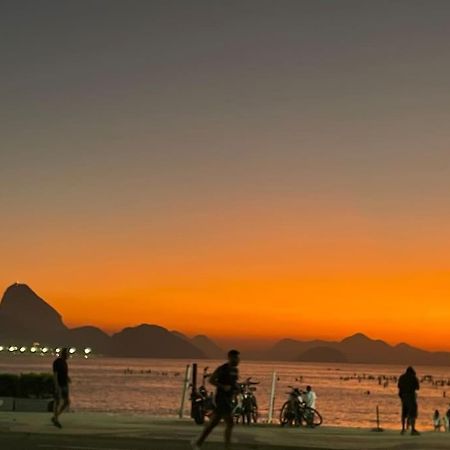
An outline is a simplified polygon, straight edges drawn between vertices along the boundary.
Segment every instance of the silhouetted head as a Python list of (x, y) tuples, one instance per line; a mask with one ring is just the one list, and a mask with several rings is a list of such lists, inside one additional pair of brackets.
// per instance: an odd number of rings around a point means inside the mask
[(67, 360), (69, 355), (69, 351), (66, 347), (61, 350), (60, 357), (65, 360)]
[(415, 369), (414, 371), (413, 367), (409, 366), (406, 370), (406, 374), (410, 375), (411, 376), (415, 376), (416, 374)]
[(313, 389), (311, 387), (309, 384), (306, 388), (306, 391), (309, 392)]
[(233, 350), (235, 349), (228, 351), (228, 361), (231, 366), (238, 366), (240, 361), (240, 352), (237, 350)]

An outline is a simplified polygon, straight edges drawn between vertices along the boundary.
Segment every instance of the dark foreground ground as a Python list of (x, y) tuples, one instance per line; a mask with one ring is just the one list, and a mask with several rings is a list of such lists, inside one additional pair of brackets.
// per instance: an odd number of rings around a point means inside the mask
[[(61, 431), (50, 424), (50, 415), (39, 413), (0, 413), (0, 450), (167, 450), (190, 450), (190, 439), (199, 434), (201, 427), (196, 426), (189, 420), (180, 420), (137, 415), (132, 415), (97, 413), (70, 413), (64, 416), (62, 420), (64, 427)], [(418, 437), (400, 436), (398, 431), (389, 430), (382, 433), (375, 433), (365, 429), (321, 427), (316, 429), (283, 428), (273, 425), (260, 425), (248, 427), (237, 426), (234, 435), (233, 450), (356, 450), (450, 450), (450, 433), (441, 433), (427, 432)], [(210, 442), (204, 445), (204, 450), (214, 450), (223, 449), (222, 439), (223, 427), (219, 427), (213, 434)]]
[[(1, 443), (0, 448), (7, 450), (113, 450), (144, 450), (148, 449), (161, 450), (186, 450), (190, 448), (187, 441), (173, 440), (168, 439), (160, 440), (156, 440), (132, 438), (122, 438), (91, 436), (70, 436), (42, 435), (31, 434), (27, 435), (20, 433), (9, 433), (6, 435), (0, 434)], [(268, 446), (256, 444), (234, 444), (232, 449), (239, 450), (255, 449), (262, 450), (280, 450), (287, 448), (283, 446)], [(204, 450), (223, 450), (223, 444), (216, 442), (204, 444)], [(304, 449), (318, 450), (311, 447), (300, 447)]]

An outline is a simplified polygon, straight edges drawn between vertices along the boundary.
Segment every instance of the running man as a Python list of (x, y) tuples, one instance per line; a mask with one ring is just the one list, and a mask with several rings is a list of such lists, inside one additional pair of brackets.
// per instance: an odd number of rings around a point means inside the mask
[(69, 391), (69, 387), (70, 379), (68, 373), (68, 366), (67, 361), (69, 352), (67, 348), (63, 348), (59, 357), (54, 360), (53, 364), (54, 394), (54, 414), (51, 420), (56, 427), (61, 428), (63, 427), (59, 421), (59, 416), (67, 409), (70, 404)]
[(206, 439), (212, 431), (220, 422), (223, 419), (226, 425), (225, 432), (225, 448), (229, 449), (231, 444), (231, 436), (234, 423), (233, 418), (233, 400), (239, 389), (237, 382), (239, 377), (238, 368), (240, 361), (240, 352), (236, 350), (230, 350), (228, 353), (228, 362), (217, 368), (209, 378), (209, 382), (216, 387), (215, 404), (215, 409), (210, 421), (205, 427), (202, 433), (198, 439), (191, 442), (192, 448), (196, 450), (200, 449)]

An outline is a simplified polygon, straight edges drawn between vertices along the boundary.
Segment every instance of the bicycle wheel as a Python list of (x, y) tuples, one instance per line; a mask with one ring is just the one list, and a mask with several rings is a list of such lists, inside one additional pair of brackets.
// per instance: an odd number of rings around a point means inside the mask
[(252, 412), (252, 417), (253, 423), (257, 423), (258, 419), (258, 409), (256, 408), (254, 408)]
[(321, 425), (323, 421), (323, 419), (319, 412), (315, 409), (309, 407), (305, 407), (303, 411), (303, 418), (306, 424), (306, 426), (313, 427), (311, 428), (317, 427)]
[(202, 405), (195, 405), (192, 412), (192, 417), (197, 425), (201, 425), (203, 424), (205, 419), (204, 416), (204, 411)]
[(295, 419), (295, 415), (292, 411), (291, 406), (289, 401), (286, 401), (281, 408), (279, 422), (280, 420), (280, 425), (283, 426), (292, 424)]

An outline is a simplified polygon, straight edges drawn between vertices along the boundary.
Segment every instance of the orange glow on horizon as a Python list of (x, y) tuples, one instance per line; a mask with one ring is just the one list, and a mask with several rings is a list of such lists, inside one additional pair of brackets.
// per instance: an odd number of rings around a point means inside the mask
[[(450, 278), (445, 266), (446, 251), (450, 246), (442, 235), (437, 239), (431, 232), (423, 233), (420, 240), (414, 237), (426, 224), (417, 223), (414, 235), (405, 229), (402, 222), (381, 225), (351, 208), (330, 220), (333, 210), (322, 213), (314, 210), (314, 218), (305, 212), (300, 221), (298, 210), (289, 213), (274, 206), (271, 220), (257, 209), (226, 212), (226, 217), (210, 214), (181, 223), (175, 223), (159, 234), (146, 232), (142, 224), (133, 232), (86, 233), (80, 227), (69, 240), (67, 234), (53, 228), (48, 235), (29, 243), (27, 261), (11, 249), (11, 260), (1, 279), (4, 288), (17, 278), (28, 284), (59, 311), (69, 326), (96, 325), (110, 332), (142, 323), (153, 323), (191, 335), (201, 333), (220, 340), (261, 340), (267, 342), (287, 337), (301, 339), (340, 339), (357, 331), (392, 343), (405, 342), (427, 349), (450, 349), (448, 338)], [(38, 242), (55, 242), (51, 252)], [(20, 277), (18, 273), (27, 274), (27, 279)]]

